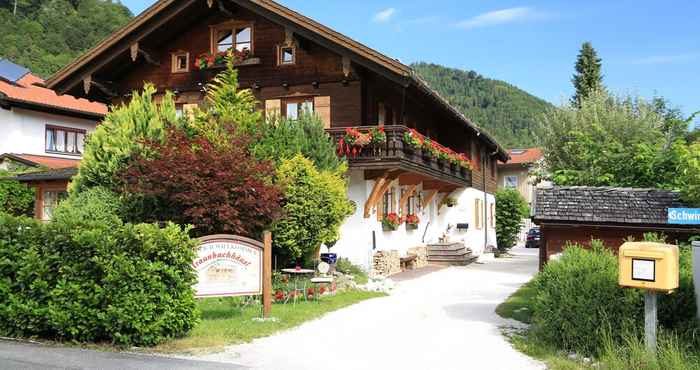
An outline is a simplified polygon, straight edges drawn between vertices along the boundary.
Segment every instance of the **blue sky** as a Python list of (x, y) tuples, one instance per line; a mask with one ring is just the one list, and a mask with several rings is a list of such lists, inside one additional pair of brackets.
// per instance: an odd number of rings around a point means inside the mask
[[(395, 58), (404, 62), (427, 61), (458, 68), (474, 70), (487, 77), (504, 80), (548, 101), (558, 104), (572, 93), (571, 77), (576, 56), (582, 42), (591, 41), (603, 59), (605, 83), (611, 91), (636, 93), (648, 97), (661, 94), (688, 114), (700, 109), (700, 29), (696, 20), (700, 12), (700, 4), (697, 0), (661, 1), (644, 0), (532, 1), (526, 2), (491, 0), (366, 0), (344, 1), (314, 0), (280, 0), (281, 3)], [(152, 3), (136, 0), (122, 0), (136, 14)]]

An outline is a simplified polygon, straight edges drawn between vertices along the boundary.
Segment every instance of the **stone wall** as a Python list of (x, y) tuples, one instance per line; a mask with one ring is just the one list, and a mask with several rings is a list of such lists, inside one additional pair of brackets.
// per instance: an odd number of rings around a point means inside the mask
[(374, 254), (373, 259), (372, 266), (372, 270), (369, 276), (375, 277), (380, 276), (387, 277), (397, 273), (401, 272), (401, 266), (399, 252), (395, 250), (391, 250), (389, 251), (379, 251)]
[(425, 267), (428, 265), (428, 250), (427, 246), (417, 247), (409, 248), (407, 252), (408, 255), (414, 255), (417, 257), (411, 264), (411, 269), (417, 269)]

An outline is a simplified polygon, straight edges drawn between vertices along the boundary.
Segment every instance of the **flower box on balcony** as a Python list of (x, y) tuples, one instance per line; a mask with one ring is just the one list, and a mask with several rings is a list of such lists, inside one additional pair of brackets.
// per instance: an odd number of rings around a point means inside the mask
[(398, 226), (396, 226), (382, 225), (382, 230), (386, 232), (392, 232), (397, 230), (398, 228)]
[[(257, 57), (251, 57), (246, 59), (233, 62), (234, 67), (250, 66), (254, 65), (258, 65), (262, 64), (261, 58)], [(226, 67), (225, 63), (218, 63), (214, 64), (198, 69), (201, 70), (214, 70), (227, 68)]]
[(418, 224), (413, 224), (407, 223), (406, 226), (406, 230), (417, 230), (418, 228)]

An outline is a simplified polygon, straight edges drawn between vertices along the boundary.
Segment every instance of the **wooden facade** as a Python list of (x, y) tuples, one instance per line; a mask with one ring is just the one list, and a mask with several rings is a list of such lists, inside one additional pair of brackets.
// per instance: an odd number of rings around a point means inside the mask
[[(432, 164), (413, 163), (412, 170), (427, 177), (445, 180), (445, 184), (453, 184), (496, 192), (496, 161), (507, 160), (507, 153), (491, 138), (457, 112), (413, 74), (410, 68), (269, 0), (160, 0), (125, 28), (52, 77), (48, 82), (49, 86), (60, 91), (116, 104), (129, 98), (131, 90), (142, 89), (144, 82), (152, 83), (161, 91), (169, 90), (175, 92), (177, 105), (200, 104), (204, 96), (203, 87), (221, 68), (198, 70), (195, 65), (199, 55), (216, 51), (216, 35), (218, 29), (251, 27), (251, 57), (237, 65), (241, 87), (250, 88), (258, 100), (262, 111), (285, 114), (286, 101), (309, 101), (332, 133), (350, 127), (386, 125), (414, 129), (458, 153), (465, 153), (474, 162), (482, 158), (472, 173), (466, 176), (436, 169)], [(280, 49), (288, 46), (295, 50), (292, 64), (280, 64)], [(381, 157), (373, 164), (389, 170), (397, 169), (395, 161)], [(360, 161), (350, 160), (351, 167), (364, 166)], [(187, 58), (186, 64), (177, 58)]]

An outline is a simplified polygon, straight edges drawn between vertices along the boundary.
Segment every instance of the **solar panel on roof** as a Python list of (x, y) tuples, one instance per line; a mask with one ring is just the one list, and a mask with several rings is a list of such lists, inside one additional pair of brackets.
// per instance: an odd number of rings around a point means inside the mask
[(4, 79), (11, 82), (16, 82), (25, 75), (31, 71), (23, 67), (13, 63), (5, 59), (0, 59), (0, 78)]

